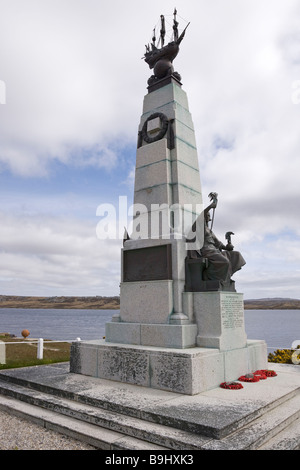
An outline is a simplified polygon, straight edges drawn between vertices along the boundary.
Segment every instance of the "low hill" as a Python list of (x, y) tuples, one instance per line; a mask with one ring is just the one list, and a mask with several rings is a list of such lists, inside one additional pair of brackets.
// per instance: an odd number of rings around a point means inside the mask
[(248, 310), (253, 309), (257, 310), (262, 309), (268, 309), (293, 310), (300, 309), (300, 300), (296, 299), (280, 298), (269, 298), (265, 299), (244, 300), (244, 307)]
[[(72, 297), (64, 296), (45, 297), (23, 296), (16, 296), (0, 295), (0, 308), (40, 308), (45, 309), (49, 308), (54, 309), (120, 309), (120, 297), (118, 296), (113, 297), (91, 296)], [(294, 309), (292, 310), (300, 309), (300, 300), (295, 299), (275, 298), (269, 298), (263, 299), (244, 300), (244, 306), (246, 310), (273, 309), (279, 309), (283, 310)]]
[(33, 309), (38, 308), (45, 309), (49, 308), (54, 309), (119, 309), (120, 305), (120, 299), (118, 296), (114, 297), (103, 297), (99, 296), (91, 297), (72, 297), (62, 296), (48, 297), (14, 296), (0, 295), (0, 308), (31, 308)]

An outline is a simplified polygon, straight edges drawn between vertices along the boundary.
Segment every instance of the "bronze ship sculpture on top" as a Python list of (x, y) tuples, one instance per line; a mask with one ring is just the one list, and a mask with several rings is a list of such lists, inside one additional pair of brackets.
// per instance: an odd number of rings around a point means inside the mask
[[(179, 36), (178, 27), (179, 24), (176, 19), (177, 11), (175, 8), (174, 12), (173, 27), (173, 40), (168, 43), (169, 44), (164, 45), (166, 32), (165, 25), (165, 19), (164, 15), (161, 15), (161, 22), (160, 37), (158, 40), (156, 46), (156, 35), (154, 28), (151, 46), (150, 44), (146, 45), (146, 51), (144, 57), (145, 62), (148, 64), (150, 69), (153, 69), (154, 74), (148, 79), (148, 85), (151, 86), (164, 78), (172, 76), (179, 81), (182, 79), (178, 72), (175, 72), (172, 64), (179, 51), (179, 46), (185, 35), (186, 30), (190, 23), (185, 28)], [(160, 49), (158, 46), (160, 43)]]

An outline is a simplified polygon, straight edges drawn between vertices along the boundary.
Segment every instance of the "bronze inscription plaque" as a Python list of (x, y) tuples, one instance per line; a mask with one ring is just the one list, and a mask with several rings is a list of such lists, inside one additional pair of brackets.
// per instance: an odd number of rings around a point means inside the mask
[(168, 244), (132, 250), (123, 250), (123, 282), (145, 281), (158, 280), (168, 280), (172, 279), (172, 268), (171, 245)]

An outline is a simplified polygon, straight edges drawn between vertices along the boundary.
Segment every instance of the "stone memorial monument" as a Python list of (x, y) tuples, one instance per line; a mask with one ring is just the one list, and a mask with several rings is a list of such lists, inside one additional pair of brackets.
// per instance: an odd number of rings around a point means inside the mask
[(266, 345), (263, 341), (248, 340), (245, 332), (243, 294), (237, 293), (231, 276), (245, 264), (242, 255), (233, 249), (231, 241), (232, 232), (225, 233), (226, 245), (219, 241), (211, 229), (219, 195), (210, 193), (210, 203), (204, 210), (203, 205), (194, 128), (186, 94), (182, 88), (181, 77), (174, 69), (173, 64), (186, 31), (179, 34), (176, 9), (174, 15), (172, 40), (165, 45), (165, 20), (162, 14), (160, 35), (158, 42), (154, 31), (151, 45), (146, 46), (144, 59), (154, 74), (148, 79), (148, 92), (144, 98), (143, 109), (138, 132), (135, 175), (133, 224), (124, 237), (121, 259), (120, 312), (112, 317), (112, 321), (107, 323), (105, 339), (72, 343), (70, 372), (192, 395), (219, 386), (221, 382), (235, 380), (240, 376), (267, 367)]

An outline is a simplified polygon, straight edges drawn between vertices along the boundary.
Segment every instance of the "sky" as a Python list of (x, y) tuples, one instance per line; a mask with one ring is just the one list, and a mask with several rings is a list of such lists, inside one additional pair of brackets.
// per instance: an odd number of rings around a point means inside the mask
[(282, 297), (300, 298), (300, 252), (299, 248), (300, 156), (299, 122), (300, 118), (300, 4), (298, 0), (192, 0), (162, 1), (127, 0), (0, 0), (0, 295), (70, 296), (119, 295), (121, 239), (100, 240), (97, 236), (97, 208), (103, 204), (118, 206), (120, 197), (132, 204), (137, 135), (144, 97), (147, 93), (147, 81), (152, 73), (142, 58), (161, 14), (170, 22), (176, 6), (180, 29), (190, 23), (173, 66), (180, 73), (194, 123), (204, 204), (209, 202), (208, 194), (212, 191), (218, 192), (219, 201), (214, 220), (214, 231), (220, 239), (228, 229), (234, 232), (233, 243), (246, 259), (247, 265), (234, 276), (237, 289), (246, 298)]

